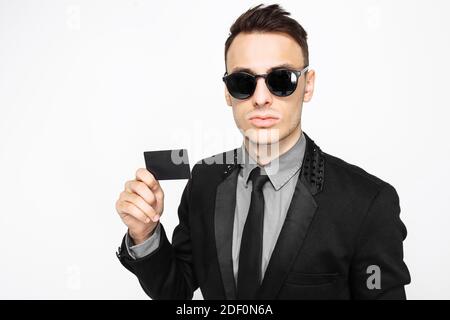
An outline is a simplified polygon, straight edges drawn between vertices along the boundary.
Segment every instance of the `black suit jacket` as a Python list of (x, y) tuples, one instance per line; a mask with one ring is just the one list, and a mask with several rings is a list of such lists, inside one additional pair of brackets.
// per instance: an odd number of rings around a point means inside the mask
[[(299, 177), (287, 215), (264, 276), (258, 295), (258, 299), (405, 299), (404, 285), (410, 282), (409, 272), (403, 260), (403, 241), (408, 233), (399, 216), (400, 211), (399, 200), (396, 190), (389, 184), (359, 168), (322, 151), (305, 132), (306, 148)], [(229, 163), (224, 152), (213, 157), (219, 163), (211, 164), (210, 159), (198, 162), (194, 167), (182, 195), (178, 209), (179, 223), (173, 233), (172, 244), (168, 239), (162, 225), (160, 245), (157, 250), (145, 257), (133, 260), (127, 252), (124, 238), (117, 254), (120, 261), (127, 269), (136, 275), (144, 291), (153, 299), (192, 299), (194, 291), (200, 286), (204, 299), (237, 299), (232, 263), (232, 238), (238, 168), (235, 149), (234, 165)], [(366, 285), (373, 272), (370, 266), (379, 266), (380, 289)]]

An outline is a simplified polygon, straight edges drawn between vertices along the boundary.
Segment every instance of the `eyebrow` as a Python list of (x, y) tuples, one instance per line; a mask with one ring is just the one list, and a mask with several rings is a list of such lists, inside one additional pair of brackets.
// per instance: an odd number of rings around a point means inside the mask
[[(289, 63), (284, 63), (276, 66), (274, 66), (272, 67), (267, 70), (267, 74), (268, 73), (273, 70), (282, 68), (299, 69), (293, 65)], [(253, 70), (249, 68), (241, 67), (234, 67), (231, 72), (247, 72), (252, 74), (256, 74), (257, 73)]]

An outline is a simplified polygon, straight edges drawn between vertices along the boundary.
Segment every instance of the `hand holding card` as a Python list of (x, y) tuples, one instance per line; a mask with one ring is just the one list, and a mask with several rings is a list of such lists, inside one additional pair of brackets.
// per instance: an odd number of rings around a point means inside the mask
[(128, 228), (128, 233), (135, 245), (142, 243), (151, 236), (157, 225), (160, 217), (164, 209), (164, 192), (158, 180), (189, 179), (190, 175), (190, 170), (187, 152), (184, 148), (178, 150), (146, 151), (144, 155), (147, 169), (141, 168), (137, 170), (135, 179), (125, 182), (125, 190), (121, 193), (116, 205), (116, 209), (122, 220)]
[(126, 182), (124, 189), (120, 194), (119, 198), (116, 202), (116, 209), (125, 225), (128, 227), (128, 233), (133, 243), (137, 245), (143, 242), (150, 237), (155, 229), (164, 210), (164, 192), (158, 180), (145, 168), (140, 168), (136, 171), (135, 178)]

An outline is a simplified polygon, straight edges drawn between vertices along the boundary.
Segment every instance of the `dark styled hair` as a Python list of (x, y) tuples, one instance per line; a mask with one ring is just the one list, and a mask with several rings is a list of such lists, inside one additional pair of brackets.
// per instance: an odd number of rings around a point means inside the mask
[(289, 17), (290, 13), (286, 11), (278, 4), (274, 4), (264, 7), (263, 4), (259, 4), (258, 6), (251, 8), (240, 16), (233, 24), (230, 28), (230, 33), (225, 43), (225, 69), (227, 61), (226, 56), (230, 46), (235, 37), (240, 33), (263, 32), (279, 32), (284, 33), (292, 37), (301, 47), (305, 66), (309, 65), (309, 61), (307, 39), (307, 33), (297, 21)]

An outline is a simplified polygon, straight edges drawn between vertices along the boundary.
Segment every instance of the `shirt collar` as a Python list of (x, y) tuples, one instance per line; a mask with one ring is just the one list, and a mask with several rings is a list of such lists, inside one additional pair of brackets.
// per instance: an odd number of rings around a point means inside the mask
[[(287, 183), (297, 172), (300, 168), (303, 161), (306, 145), (306, 140), (303, 131), (302, 131), (301, 135), (293, 147), (276, 159), (273, 160), (268, 164), (262, 167), (261, 174), (267, 174), (272, 184), (277, 191)], [(238, 162), (242, 169), (240, 174), (243, 178), (245, 183), (245, 187), (248, 187), (248, 182), (251, 171), (259, 164), (250, 156), (243, 143), (241, 147), (237, 151)]]

